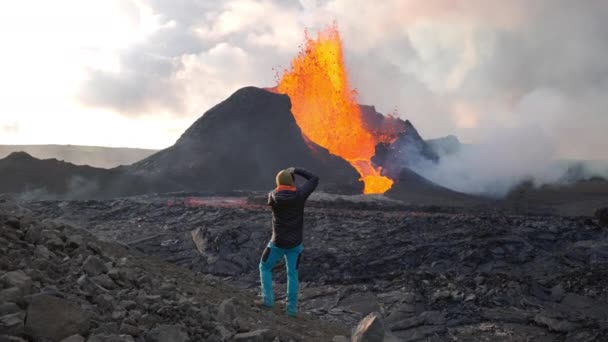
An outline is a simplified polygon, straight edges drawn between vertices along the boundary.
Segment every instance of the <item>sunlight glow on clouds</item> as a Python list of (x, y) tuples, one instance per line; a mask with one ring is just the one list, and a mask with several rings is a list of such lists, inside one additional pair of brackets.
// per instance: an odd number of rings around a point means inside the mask
[(345, 43), (345, 56), (351, 81), (357, 89), (362, 103), (371, 104), (384, 113), (393, 112), (411, 120), (425, 138), (454, 134), (466, 142), (480, 143), (496, 132), (508, 136), (505, 131), (540, 132), (555, 146), (556, 157), (608, 158), (606, 146), (608, 71), (608, 43), (603, 32), (608, 31), (608, 8), (603, 1), (573, 2), (565, 0), (512, 1), (490, 0), (389, 0), (376, 2), (360, 0), (237, 0), (215, 1), (185, 0), (22, 0), (0, 2), (0, 37), (2, 53), (0, 76), (0, 143), (61, 143), (161, 148), (171, 145), (196, 118), (240, 87), (251, 85), (263, 87), (274, 85), (276, 71), (287, 67), (301, 45), (306, 27), (314, 35), (315, 30), (335, 22), (339, 27)]

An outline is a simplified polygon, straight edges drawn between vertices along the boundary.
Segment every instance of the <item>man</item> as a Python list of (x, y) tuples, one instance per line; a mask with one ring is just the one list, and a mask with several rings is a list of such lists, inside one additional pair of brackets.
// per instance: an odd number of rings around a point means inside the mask
[[(261, 284), (262, 300), (256, 304), (271, 308), (274, 303), (274, 295), (272, 287), (272, 267), (284, 256), (287, 272), (287, 315), (294, 318), (297, 313), (297, 303), (299, 286), (298, 271), (300, 256), (303, 250), (303, 218), (305, 201), (315, 189), (319, 182), (319, 178), (303, 168), (292, 168), (280, 171), (276, 176), (277, 188), (268, 194), (268, 204), (272, 209), (272, 238), (264, 251), (259, 265)], [(295, 187), (295, 175), (303, 177), (307, 180), (301, 187)]]

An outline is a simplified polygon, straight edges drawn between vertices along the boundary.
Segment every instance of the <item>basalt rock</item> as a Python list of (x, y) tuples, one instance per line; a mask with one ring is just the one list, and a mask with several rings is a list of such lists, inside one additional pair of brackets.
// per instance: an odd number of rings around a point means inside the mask
[[(329, 340), (337, 333), (344, 333), (347, 329), (316, 320), (293, 326), (285, 315), (277, 316), (272, 312), (261, 312), (253, 304), (254, 296), (233, 287), (210, 275), (203, 275), (148, 257), (120, 243), (99, 240), (86, 230), (52, 219), (43, 219), (19, 206), (6, 201), (0, 201), (0, 316), (0, 341), (41, 341), (81, 342), (85, 340), (96, 342), (116, 342), (155, 341), (160, 342), (219, 341), (228, 340), (238, 333), (249, 334), (254, 341), (260, 336), (272, 336), (287, 341)], [(34, 245), (31, 235), (26, 234), (26, 230), (39, 232)], [(266, 329), (267, 334), (257, 334), (257, 329)], [(91, 205), (98, 205), (101, 201), (85, 201)], [(74, 236), (81, 236), (73, 243), (67, 243)], [(6, 221), (10, 213), (15, 219)], [(276, 326), (287, 327), (276, 330)]]
[(598, 220), (601, 226), (608, 227), (608, 207), (606, 208), (597, 209), (595, 213), (595, 216)]
[(383, 174), (395, 180), (404, 168), (410, 168), (415, 165), (436, 163), (440, 158), (437, 154), (422, 138), (409, 120), (405, 122), (405, 128), (403, 132), (399, 134), (396, 140), (391, 143), (381, 143), (376, 146), (375, 156), (371, 159), (375, 166), (382, 168)]
[[(301, 285), (299, 309), (305, 317), (314, 317), (355, 328), (369, 310), (381, 311), (385, 318), (386, 340), (488, 340), (495, 341), (524, 340), (602, 341), (608, 337), (606, 322), (608, 309), (608, 254), (606, 229), (598, 229), (597, 222), (587, 217), (531, 216), (473, 207), (394, 205), (395, 201), (378, 199), (372, 207), (362, 207), (358, 197), (341, 196), (341, 202), (329, 205), (330, 194), (317, 194), (306, 209), (304, 247), (299, 270)], [(259, 258), (270, 237), (270, 213), (264, 203), (250, 202), (245, 198), (217, 199), (210, 197), (191, 198), (178, 195), (163, 195), (92, 202), (49, 202), (29, 203), (29, 208), (37, 214), (79, 222), (106, 240), (118, 240), (134, 249), (201, 273), (207, 281), (218, 282), (221, 277), (240, 287), (248, 288), (252, 299), (259, 293)], [(208, 314), (216, 318), (217, 335), (230, 339), (238, 333), (246, 333), (259, 329), (255, 322), (236, 323), (242, 316), (242, 297), (233, 302), (235, 314), (226, 314), (227, 320), (219, 319), (221, 301), (235, 296), (226, 294)], [(157, 283), (149, 272), (147, 281), (139, 274), (132, 276), (126, 274), (128, 279), (151, 296), (157, 290), (164, 299), (179, 288), (164, 280)], [(277, 303), (285, 296), (286, 278), (284, 266), (280, 264), (273, 270)], [(133, 300), (125, 311), (141, 310), (142, 314), (155, 304), (136, 295), (116, 300)], [(153, 308), (163, 320), (177, 313), (173, 305)], [(285, 310), (257, 310), (261, 318), (265, 313), (281, 317)], [(325, 339), (311, 337), (311, 341), (328, 340), (347, 333), (334, 333)], [(116, 314), (118, 321), (131, 316)], [(196, 340), (196, 335), (189, 329), (190, 339)], [(119, 267), (118, 259), (114, 259), (115, 267)]]

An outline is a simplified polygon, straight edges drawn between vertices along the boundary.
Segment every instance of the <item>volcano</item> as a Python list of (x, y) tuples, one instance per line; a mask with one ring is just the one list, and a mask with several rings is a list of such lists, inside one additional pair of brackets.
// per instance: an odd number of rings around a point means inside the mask
[(325, 148), (305, 139), (291, 112), (291, 103), (288, 96), (274, 93), (256, 87), (246, 87), (237, 91), (227, 99), (209, 110), (188, 129), (174, 145), (128, 167), (128, 173), (142, 177), (155, 184), (167, 184), (173, 191), (180, 190), (230, 191), (235, 190), (268, 190), (274, 186), (274, 176), (279, 170), (292, 166), (303, 166), (312, 170), (319, 175), (322, 181), (320, 187), (327, 191), (343, 193), (361, 193), (363, 186), (355, 169), (342, 159), (329, 153)]

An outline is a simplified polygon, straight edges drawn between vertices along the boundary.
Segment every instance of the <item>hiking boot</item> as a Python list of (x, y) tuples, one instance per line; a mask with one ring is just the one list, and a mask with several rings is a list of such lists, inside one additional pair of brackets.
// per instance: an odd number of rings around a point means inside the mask
[(259, 299), (254, 300), (254, 305), (258, 307), (270, 309), (272, 309), (272, 306), (267, 305), (263, 299), (259, 298)]

